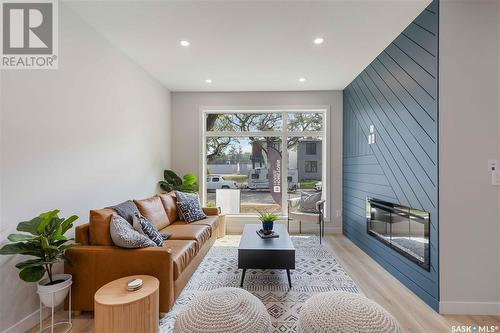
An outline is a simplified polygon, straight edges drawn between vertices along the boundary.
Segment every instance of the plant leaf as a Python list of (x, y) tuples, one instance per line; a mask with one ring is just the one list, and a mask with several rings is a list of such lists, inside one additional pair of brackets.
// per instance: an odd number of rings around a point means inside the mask
[(41, 266), (44, 264), (43, 260), (39, 259), (30, 259), (16, 264), (15, 267), (19, 269), (23, 269), (29, 267)]
[(164, 170), (164, 178), (166, 182), (171, 184), (175, 187), (178, 187), (182, 185), (182, 180), (176, 173), (171, 170)]
[(79, 216), (73, 215), (71, 216), (62, 222), (61, 226), (62, 228), (62, 234), (63, 234), (73, 226), (73, 222), (77, 220)]
[(35, 266), (33, 267), (27, 267), (23, 269), (19, 272), (19, 276), (23, 281), (28, 282), (36, 282), (43, 278), (43, 277), (45, 273), (45, 268), (42, 266)]
[(26, 243), (18, 242), (20, 243), (13, 243), (4, 245), (0, 250), (0, 255), (5, 255), (22, 254), (38, 256), (41, 253), (36, 249), (37, 248)]
[(29, 233), (33, 235), (38, 235), (37, 229), (39, 224), (42, 222), (42, 218), (39, 216), (32, 219), (32, 220), (20, 222), (17, 227), (16, 230), (18, 231), (25, 232)]
[(165, 181), (160, 181), (159, 184), (160, 188), (166, 192), (170, 192), (174, 190), (173, 186)]
[(37, 231), (39, 235), (44, 233), (46, 228), (53, 220), (54, 219), (58, 219), (58, 216), (59, 210), (52, 210), (54, 211), (50, 211), (40, 214), (40, 216), (42, 220), (37, 227)]
[(32, 240), (36, 238), (34, 235), (20, 234), (11, 234), (7, 237), (9, 241), (14, 242), (20, 242), (30, 240)]

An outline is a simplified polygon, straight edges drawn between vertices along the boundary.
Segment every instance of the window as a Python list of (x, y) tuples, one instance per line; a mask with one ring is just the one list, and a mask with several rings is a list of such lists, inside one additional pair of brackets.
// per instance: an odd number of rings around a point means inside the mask
[(212, 182), (219, 182), (219, 178), (217, 177), (212, 177)]
[(316, 155), (316, 142), (307, 142), (306, 145), (306, 155)]
[[(297, 111), (284, 110), (276, 111), (207, 111), (203, 111), (203, 142), (204, 150), (203, 169), (204, 175), (216, 173), (217, 177), (212, 176), (212, 182), (204, 184), (202, 198), (206, 204), (212, 205), (216, 203), (217, 189), (228, 188), (225, 183), (230, 182), (229, 189), (239, 196), (240, 213), (255, 214), (257, 210), (280, 213), (286, 212), (287, 198), (300, 196), (300, 192), (316, 191), (314, 187), (315, 183), (322, 180), (322, 170), (320, 161), (324, 157), (322, 153), (322, 141), (325, 135), (324, 131), (325, 110)], [(316, 159), (316, 161), (305, 161), (305, 155), (315, 155), (307, 159)], [(216, 184), (220, 177), (223, 181)]]
[(305, 172), (308, 173), (317, 173), (317, 161), (305, 161)]

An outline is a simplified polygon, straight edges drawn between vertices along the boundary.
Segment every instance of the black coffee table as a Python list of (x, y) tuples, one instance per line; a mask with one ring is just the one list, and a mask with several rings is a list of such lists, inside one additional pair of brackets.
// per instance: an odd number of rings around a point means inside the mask
[(275, 223), (273, 230), (280, 234), (278, 238), (263, 239), (255, 232), (261, 228), (263, 224), (245, 224), (238, 250), (238, 268), (243, 269), (240, 286), (242, 287), (247, 269), (286, 269), (290, 289), (291, 287), (290, 269), (295, 269), (295, 249), (285, 226), (280, 224)]

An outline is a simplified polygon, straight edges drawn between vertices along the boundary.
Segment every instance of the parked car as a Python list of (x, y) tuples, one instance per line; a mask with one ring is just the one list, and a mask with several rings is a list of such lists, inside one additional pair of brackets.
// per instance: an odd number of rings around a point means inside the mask
[(322, 191), (322, 182), (320, 181), (315, 183), (315, 187), (314, 187), (316, 191)]
[[(248, 183), (247, 187), (252, 190), (263, 189), (269, 189), (268, 168), (256, 168), (249, 170), (248, 178)], [(298, 186), (298, 171), (295, 169), (288, 169), (287, 183), (288, 187), (288, 191), (292, 192), (296, 190)]]
[(219, 175), (210, 175), (206, 177), (206, 186), (207, 190), (226, 189), (236, 189), (238, 184), (234, 181), (230, 180), (225, 180), (223, 176)]

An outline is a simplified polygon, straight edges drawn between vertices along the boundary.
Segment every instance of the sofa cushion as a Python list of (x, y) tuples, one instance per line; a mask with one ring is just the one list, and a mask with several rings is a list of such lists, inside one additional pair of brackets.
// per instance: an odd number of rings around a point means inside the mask
[(112, 209), (104, 208), (105, 209), (90, 210), (89, 226), (89, 241), (91, 245), (113, 246), (114, 244), (111, 238), (110, 230), (111, 216), (115, 213)]
[(169, 239), (164, 242), (164, 246), (170, 249), (171, 251), (170, 255), (173, 261), (174, 265), (174, 280), (176, 280), (182, 273), (186, 267), (190, 264), (192, 260), (196, 255), (198, 251), (197, 243), (192, 240), (173, 240)]
[(170, 225), (159, 231), (162, 233), (171, 233), (169, 240), (195, 240), (197, 243), (197, 249), (198, 251), (211, 236), (211, 227), (204, 225), (194, 225), (191, 224), (187, 225)]
[(178, 220), (171, 224), (174, 225), (185, 225), (183, 226), (190, 225), (205, 225), (210, 227), (211, 229), (211, 234), (213, 234), (217, 228), (218, 226), (219, 221), (219, 217), (217, 216), (208, 216), (204, 219), (200, 220), (190, 223), (188, 223), (184, 221)]
[(176, 199), (175, 194), (171, 193), (167, 193), (165, 194), (160, 194), (159, 196), (166, 212), (169, 220), (171, 222), (175, 221), (179, 219), (178, 216), (176, 204)]
[(167, 214), (160, 199), (160, 197), (156, 195), (150, 198), (141, 200), (134, 200), (134, 202), (138, 208), (141, 214), (152, 223), (159, 230), (163, 229), (170, 224)]

